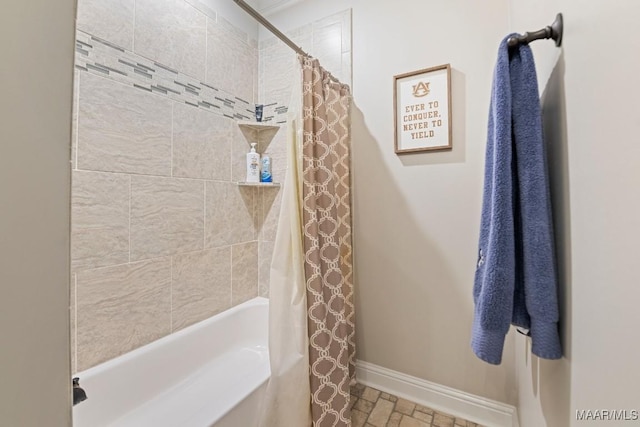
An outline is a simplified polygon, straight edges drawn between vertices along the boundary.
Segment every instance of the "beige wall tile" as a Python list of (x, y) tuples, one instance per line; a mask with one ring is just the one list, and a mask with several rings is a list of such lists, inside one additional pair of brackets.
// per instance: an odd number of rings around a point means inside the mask
[[(251, 147), (250, 143), (255, 142), (259, 143), (257, 136), (257, 132), (242, 130), (237, 126), (232, 131), (231, 145), (232, 153), (232, 181), (246, 181), (246, 154), (250, 151)], [(261, 153), (260, 147), (258, 143), (256, 150)]]
[[(266, 103), (277, 102), (283, 105), (289, 105), (292, 91), (291, 83), (294, 79), (297, 68), (295, 57), (295, 53), (287, 46), (278, 40), (274, 43), (265, 43), (260, 53), (261, 70), (262, 74), (262, 86), (259, 91), (264, 96), (263, 101)], [(287, 33), (287, 34), (293, 41), (304, 49), (313, 54), (312, 50), (313, 44), (313, 33), (311, 25), (308, 25)]]
[[(254, 86), (257, 76), (257, 64), (258, 52), (257, 48), (250, 46), (246, 37), (240, 38), (234, 31), (230, 31), (227, 26), (219, 24), (210, 19), (207, 23), (207, 68), (206, 83), (229, 92), (249, 103), (254, 104)], [(247, 107), (252, 108), (253, 104)]]
[(262, 47), (262, 43), (260, 43), (258, 59), (258, 85), (257, 98), (255, 99), (255, 103), (259, 103), (266, 104), (265, 99), (265, 81), (267, 80), (264, 72), (265, 66), (265, 60), (264, 56), (267, 51), (266, 49)]
[(129, 50), (133, 49), (134, 6), (135, 0), (79, 0), (77, 14), (77, 28), (83, 31), (108, 41)]
[(216, 22), (218, 27), (226, 32), (230, 35), (232, 35), (241, 41), (249, 43), (249, 37), (247, 33), (243, 30), (237, 27), (222, 16), (218, 15)]
[(265, 297), (269, 297), (270, 271), (272, 257), (274, 249), (274, 242), (260, 241), (259, 246), (259, 296)]
[(72, 177), (71, 265), (73, 270), (87, 269), (129, 262), (129, 209), (130, 177), (126, 175), (97, 172), (74, 171)]
[(265, 146), (264, 153), (271, 157), (272, 173), (273, 182), (284, 183), (285, 172), (288, 165), (287, 158), (287, 124), (282, 124), (277, 132), (270, 135), (265, 132), (261, 132), (264, 138), (272, 137), (268, 144), (262, 144)]
[(88, 170), (163, 175), (171, 175), (171, 120), (172, 102), (168, 99), (89, 73), (80, 73), (80, 86), (78, 128), (78, 168)]
[(314, 23), (313, 28), (313, 46), (312, 51), (315, 57), (319, 59), (323, 67), (335, 75), (338, 75), (342, 70), (341, 57), (342, 59), (342, 24), (341, 17), (334, 15), (335, 19), (321, 24)]
[(173, 176), (179, 177), (198, 178), (216, 180), (231, 180), (231, 148), (232, 126), (236, 126), (234, 121), (188, 105), (176, 103), (174, 107), (173, 120)]
[(231, 307), (231, 247), (220, 248), (177, 255), (173, 257), (172, 278), (172, 331), (178, 330), (212, 316)]
[[(350, 57), (342, 54), (351, 51), (351, 9), (318, 20), (311, 25), (304, 26), (287, 33), (289, 37), (320, 60), (322, 65), (345, 83), (351, 84), (351, 66)], [(293, 59), (294, 55), (289, 48), (274, 38), (270, 38), (260, 42), (259, 87), (260, 101), (265, 103), (276, 102), (286, 105), (290, 103), (291, 90), (290, 86), (295, 70)], [(345, 63), (346, 58), (349, 62)]]
[(154, 260), (81, 272), (77, 274), (77, 320), (78, 370), (82, 371), (90, 367), (115, 357), (166, 335), (170, 332), (170, 258), (163, 258)]
[[(263, 141), (260, 145), (261, 147), (261, 151), (272, 156), (282, 154), (286, 155), (287, 149), (286, 141), (287, 141), (287, 124), (282, 124), (279, 129), (273, 130), (265, 130), (260, 132), (258, 138)], [(286, 167), (282, 163), (279, 167)]]
[(216, 20), (217, 18), (217, 12), (211, 8), (208, 4), (205, 3), (201, 0), (185, 0), (185, 1), (211, 19)]
[(205, 247), (209, 248), (230, 245), (254, 240), (256, 236), (255, 227), (256, 217), (255, 219), (257, 189), (250, 187), (241, 187), (231, 182), (206, 182), (206, 208)]
[[(260, 141), (258, 136), (259, 132), (254, 128), (244, 126), (242, 127), (238, 126), (237, 132), (236, 130), (233, 135), (234, 141), (242, 143), (238, 145), (239, 150), (237, 154), (244, 150), (244, 143), (246, 143), (249, 148), (250, 147), (250, 143), (255, 142), (257, 143), (257, 149), (260, 154), (263, 150), (263, 147), (261, 147)], [(246, 151), (250, 150), (247, 147)]]
[(352, 83), (352, 60), (351, 51), (342, 53), (342, 69), (338, 77), (341, 81), (349, 85), (353, 84)]
[(342, 31), (342, 52), (351, 51), (352, 47), (352, 10), (350, 9), (341, 13)]
[(136, 14), (134, 51), (138, 54), (145, 56), (193, 77), (204, 80), (205, 76), (206, 32), (206, 16), (183, 0), (136, 0)]
[(233, 93), (238, 97), (250, 103), (247, 107), (250, 109), (254, 109), (255, 100), (254, 95), (254, 90), (257, 83), (258, 61), (258, 51), (256, 47), (252, 47), (246, 43), (240, 42), (234, 62), (234, 72), (237, 77)]
[(307, 47), (311, 45), (302, 42), (304, 41), (309, 40), (313, 37), (313, 30), (312, 26), (307, 24), (287, 32), (288, 36), (296, 43), (299, 45), (303, 45), (303, 47)]
[[(263, 84), (259, 91), (264, 91), (264, 97), (263, 102), (268, 103), (277, 102), (283, 105), (289, 105), (291, 94), (291, 82), (294, 81), (295, 65), (295, 53), (287, 46), (279, 42), (262, 50), (260, 57), (260, 61), (262, 62)], [(312, 41), (310, 36), (307, 43)]]
[(287, 158), (287, 153), (279, 153), (271, 155), (272, 163), (272, 176), (273, 182), (284, 184), (286, 178), (287, 168), (286, 170)]
[(207, 38), (206, 69), (206, 83), (223, 90), (233, 93), (232, 89), (236, 86), (233, 81), (233, 72), (234, 68), (232, 58), (234, 57), (236, 48), (240, 43), (233, 35), (229, 34), (214, 21), (210, 19), (207, 22)]
[[(259, 50), (257, 46), (257, 41), (250, 39), (249, 42), (249, 48), (251, 65), (252, 69), (253, 97), (254, 98), (246, 100), (251, 103), (248, 109), (253, 109), (255, 105), (258, 101), (260, 95), (259, 80)], [(254, 118), (254, 115), (250, 115), (250, 117)]]
[(281, 152), (283, 148), (286, 153), (286, 144), (282, 144), (283, 138), (283, 134), (286, 142), (286, 134), (280, 130), (280, 127), (275, 129), (267, 129), (257, 132), (256, 138), (258, 142), (258, 146), (261, 154), (269, 154), (271, 155), (275, 152)]
[(258, 242), (249, 242), (232, 246), (232, 304), (236, 305), (258, 296)]
[(262, 203), (261, 207), (262, 211), (262, 218), (261, 239), (267, 241), (275, 241), (280, 211), (280, 207), (282, 199), (282, 188), (275, 187), (273, 188), (264, 188), (262, 194)]
[(79, 106), (79, 82), (80, 78), (78, 70), (74, 69), (73, 95), (73, 99), (72, 130), (71, 154), (71, 159), (72, 169), (77, 169), (77, 155), (76, 157), (77, 147), (78, 112)]
[(259, 48), (262, 50), (273, 46), (281, 42), (278, 38), (272, 35), (268, 35), (266, 39), (261, 39), (259, 43)]
[(204, 182), (185, 179), (139, 176), (132, 176), (131, 193), (131, 260), (137, 260), (169, 255), (181, 252), (199, 250), (203, 249), (204, 231)]

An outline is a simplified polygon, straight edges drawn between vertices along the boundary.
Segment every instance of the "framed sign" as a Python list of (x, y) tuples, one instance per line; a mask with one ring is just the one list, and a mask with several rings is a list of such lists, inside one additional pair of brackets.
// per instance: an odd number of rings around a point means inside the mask
[(451, 98), (451, 90), (450, 86), (451, 76), (450, 64), (439, 66), (394, 76), (395, 152), (399, 154), (452, 149)]

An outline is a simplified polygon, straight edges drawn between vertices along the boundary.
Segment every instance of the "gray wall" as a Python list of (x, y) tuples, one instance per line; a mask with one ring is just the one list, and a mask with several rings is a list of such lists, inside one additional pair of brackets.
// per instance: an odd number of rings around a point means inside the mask
[(75, 1), (11, 1), (3, 2), (0, 24), (2, 60), (0, 65), (0, 207), (0, 286), (2, 293), (0, 300), (0, 335), (3, 341), (0, 356), (0, 423), (4, 426), (67, 426), (71, 424), (69, 341), (69, 218), (71, 119)]
[[(358, 359), (470, 393), (512, 404), (515, 400), (512, 334), (507, 338), (502, 365), (493, 366), (480, 361), (469, 348), (473, 309), (472, 288), (476, 264), (488, 109), (496, 47), (506, 31), (505, 0), (481, 1), (404, 1), (400, 9), (396, 3), (376, 2), (358, 2), (354, 7), (354, 89), (356, 109), (353, 120), (354, 160), (354, 221)], [(452, 152), (396, 155), (393, 148), (393, 75), (438, 65), (450, 63), (452, 68), (453, 148)], [(400, 12), (402, 19), (390, 18)]]
[[(527, 354), (527, 344), (523, 339), (517, 342), (516, 367), (518, 378), (520, 420), (523, 427), (558, 427), (583, 425), (576, 418), (576, 410), (637, 410), (639, 369), (637, 365), (638, 344), (636, 327), (640, 322), (638, 307), (640, 273), (637, 267), (637, 243), (640, 238), (640, 200), (637, 189), (640, 178), (640, 153), (637, 142), (640, 125), (638, 112), (640, 61), (631, 53), (640, 51), (640, 41), (635, 31), (640, 5), (631, 0), (616, 2), (616, 6), (601, 0), (593, 1), (564, 0), (536, 2), (510, 1), (510, 26), (517, 31), (539, 28), (550, 23), (557, 12), (563, 12), (565, 20), (564, 44), (560, 51), (552, 43), (538, 42), (534, 46), (543, 101), (546, 137), (549, 150), (557, 239), (563, 315), (561, 324), (565, 358), (556, 362), (541, 361)], [(594, 421), (594, 425), (628, 425), (626, 421)]]
[[(522, 427), (577, 425), (575, 409), (637, 409), (638, 347), (633, 328), (640, 320), (637, 308), (639, 275), (635, 245), (640, 238), (640, 201), (634, 186), (639, 180), (640, 153), (636, 142), (640, 124), (637, 113), (639, 63), (636, 53), (640, 40), (633, 33), (640, 10), (636, 2), (581, 2), (577, 0), (547, 1), (431, 2), (407, 0), (400, 3), (326, 0), (304, 2), (271, 17), (276, 25), (285, 29), (316, 15), (353, 7), (353, 86), (356, 109), (353, 116), (355, 269), (357, 314), (357, 359), (518, 406)], [(559, 361), (543, 361), (532, 356), (526, 338), (509, 335), (502, 366), (493, 368), (476, 360), (468, 346), (473, 306), (471, 292), (476, 255), (487, 117), (491, 79), (498, 41), (509, 31), (537, 30), (551, 23), (557, 12), (564, 12), (566, 25), (564, 46), (560, 50), (547, 40), (532, 44), (538, 69), (554, 206), (560, 281), (561, 333), (566, 357)], [(449, 153), (396, 156), (393, 151), (392, 75), (449, 62), (452, 66), (454, 149)]]

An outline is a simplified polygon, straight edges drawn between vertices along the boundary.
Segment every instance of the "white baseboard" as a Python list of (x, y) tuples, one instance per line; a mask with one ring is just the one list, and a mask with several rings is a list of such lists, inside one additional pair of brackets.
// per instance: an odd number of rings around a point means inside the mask
[(373, 387), (377, 389), (443, 412), (489, 427), (519, 427), (516, 407), (474, 395), (385, 368), (363, 361), (356, 361), (356, 377), (359, 383)]

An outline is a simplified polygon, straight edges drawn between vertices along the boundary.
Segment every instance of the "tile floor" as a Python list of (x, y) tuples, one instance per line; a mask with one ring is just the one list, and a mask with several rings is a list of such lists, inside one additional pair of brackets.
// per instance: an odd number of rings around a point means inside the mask
[(441, 413), (415, 403), (358, 383), (351, 389), (352, 405), (352, 427), (482, 427), (477, 424), (447, 414)]

